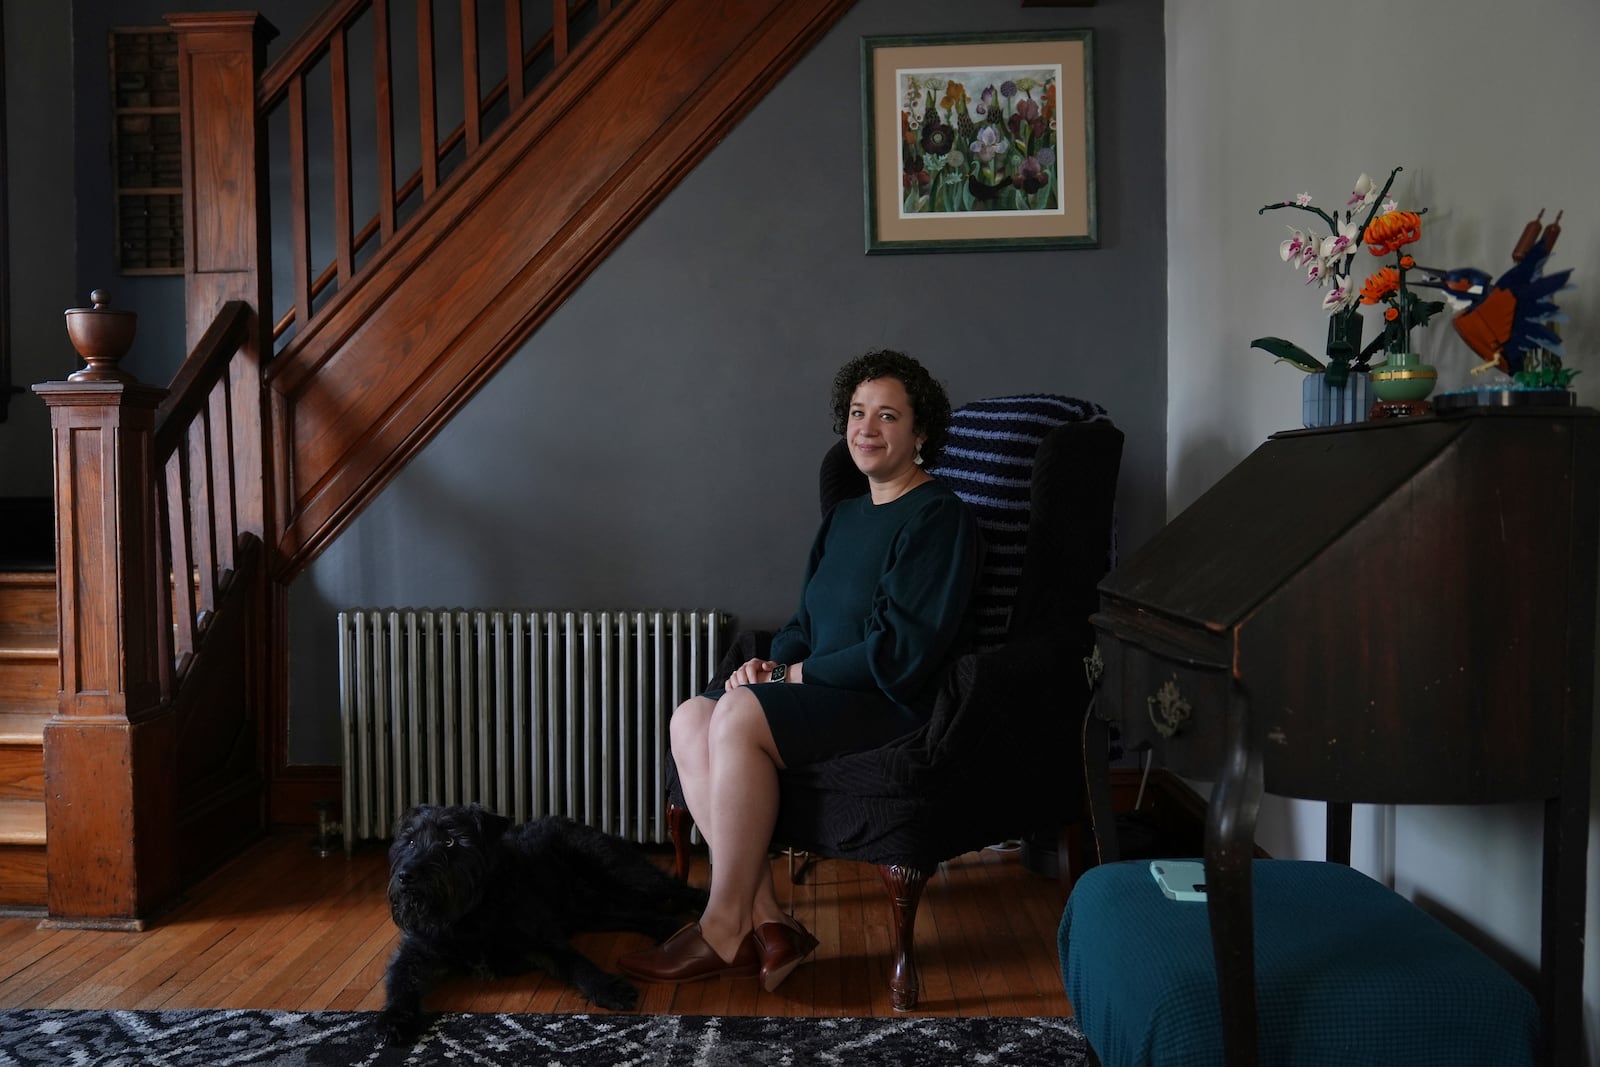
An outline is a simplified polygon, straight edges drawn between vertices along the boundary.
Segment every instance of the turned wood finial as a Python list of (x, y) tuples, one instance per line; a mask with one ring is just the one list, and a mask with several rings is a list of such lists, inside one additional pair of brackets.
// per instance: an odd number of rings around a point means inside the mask
[(131, 311), (111, 309), (109, 292), (97, 288), (90, 295), (92, 307), (67, 309), (65, 313), (67, 332), (74, 347), (88, 365), (68, 376), (70, 382), (137, 382), (134, 376), (118, 368), (117, 364), (130, 348), (136, 331), (137, 314)]

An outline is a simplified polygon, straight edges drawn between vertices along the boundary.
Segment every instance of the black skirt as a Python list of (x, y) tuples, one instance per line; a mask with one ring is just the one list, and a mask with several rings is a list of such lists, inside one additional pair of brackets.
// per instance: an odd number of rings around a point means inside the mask
[[(776, 747), (785, 767), (796, 767), (824, 761), (838, 755), (875, 748), (920, 727), (927, 717), (895, 703), (878, 690), (846, 690), (815, 685), (768, 682), (747, 686), (763, 707)], [(726, 690), (716, 686), (702, 694), (715, 702)]]

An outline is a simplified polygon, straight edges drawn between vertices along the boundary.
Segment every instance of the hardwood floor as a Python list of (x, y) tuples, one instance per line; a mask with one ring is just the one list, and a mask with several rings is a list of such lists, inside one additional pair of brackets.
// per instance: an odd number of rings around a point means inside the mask
[[(193, 889), (179, 906), (140, 933), (40, 928), (37, 917), (0, 918), (0, 1007), (147, 1009), (251, 1007), (297, 1010), (381, 1008), (383, 971), (397, 939), (385, 898), (386, 859), (376, 847), (320, 859), (310, 851), (308, 831), (272, 834)], [(1029, 873), (1015, 854), (987, 850), (948, 861), (929, 880), (918, 914), (916, 937), (922, 992), (917, 1014), (972, 1016), (1064, 1016), (1072, 1014), (1061, 987), (1055, 937), (1066, 894), (1058, 882)], [(893, 1016), (889, 995), (890, 931), (887, 898), (874, 866), (823, 860), (795, 891), (796, 915), (822, 939), (818, 955), (772, 994), (752, 980), (720, 980), (680, 986), (643, 985), (639, 1012), (662, 1014)], [(431, 1010), (569, 1013), (598, 1011), (573, 991), (539, 974), (494, 981), (451, 979), (428, 999)], [(647, 943), (637, 934), (585, 934), (575, 942), (604, 967), (613, 970), (617, 955)], [(788, 893), (788, 864), (780, 857), (773, 864), (781, 895)], [(704, 883), (704, 857), (697, 858), (691, 879)]]

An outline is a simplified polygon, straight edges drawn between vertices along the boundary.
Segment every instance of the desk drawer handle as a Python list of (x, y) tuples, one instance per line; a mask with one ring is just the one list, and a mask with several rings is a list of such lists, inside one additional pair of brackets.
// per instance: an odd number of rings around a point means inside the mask
[(1182, 697), (1174, 678), (1165, 682), (1153, 696), (1146, 697), (1151, 722), (1159, 734), (1166, 739), (1176, 735), (1191, 716), (1192, 706)]
[(1105, 664), (1099, 647), (1097, 643), (1092, 649), (1091, 654), (1083, 659), (1088, 685), (1090, 692), (1097, 688), (1104, 673)]

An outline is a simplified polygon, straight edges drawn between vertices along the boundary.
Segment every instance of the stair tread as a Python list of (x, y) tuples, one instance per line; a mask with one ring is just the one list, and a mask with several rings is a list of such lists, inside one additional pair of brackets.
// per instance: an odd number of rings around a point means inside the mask
[(11, 629), (0, 626), (0, 656), (9, 656), (13, 658), (55, 658), (58, 653), (58, 639), (55, 633)]
[(39, 571), (32, 570), (24, 571), (0, 570), (0, 587), (9, 585), (13, 586), (43, 588), (53, 589), (55, 585), (56, 573), (54, 569)]
[(13, 801), (0, 801), (0, 844), (23, 845), (44, 845), (46, 840), (45, 805), (43, 801)]
[(51, 717), (51, 712), (45, 711), (8, 709), (0, 709), (0, 744), (18, 744), (41, 743), (45, 724)]

